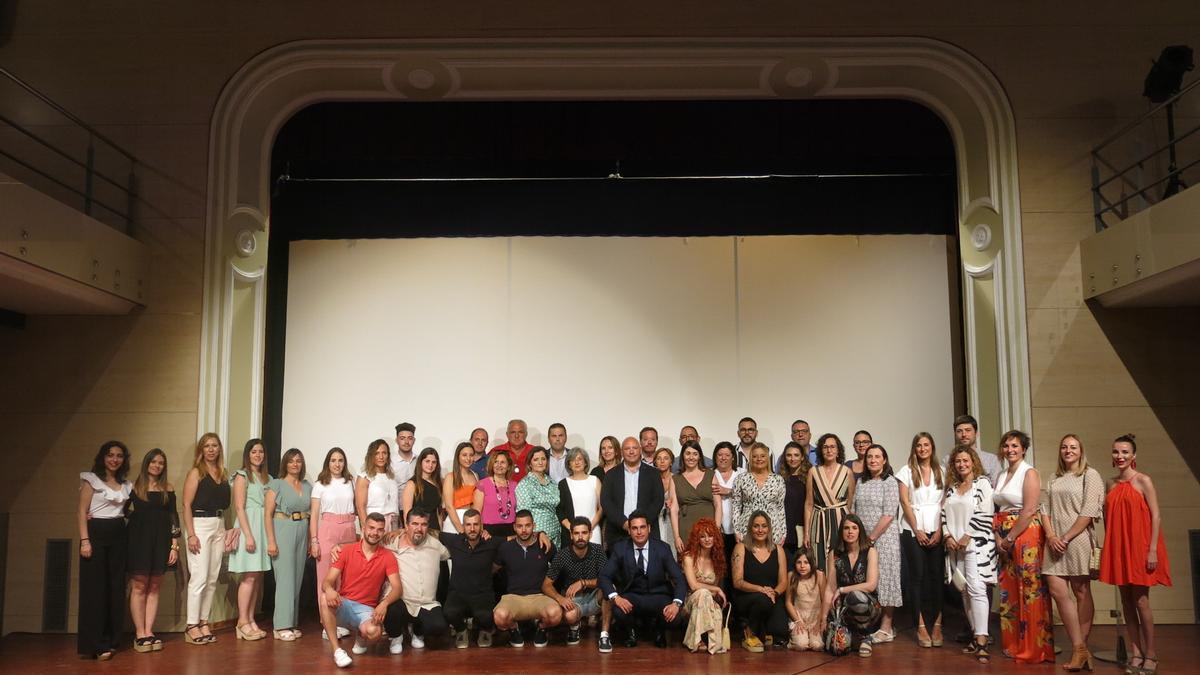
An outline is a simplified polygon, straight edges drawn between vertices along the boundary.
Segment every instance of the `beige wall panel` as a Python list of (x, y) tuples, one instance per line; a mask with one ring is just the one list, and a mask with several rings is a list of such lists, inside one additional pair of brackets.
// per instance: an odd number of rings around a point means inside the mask
[(1086, 308), (1078, 309), (1037, 309), (1028, 311), (1031, 385), (1034, 396), (1034, 407), (1057, 406), (1132, 406), (1145, 405), (1145, 399), (1094, 318)]
[(188, 314), (199, 315), (202, 305), (202, 280), (204, 223), (200, 218), (141, 218), (137, 221), (134, 236), (147, 245), (151, 251), (145, 314)]
[(1082, 306), (1080, 275), (1079, 240), (1094, 231), (1092, 214), (1088, 213), (1026, 212), (1023, 216), (1024, 259), (1027, 303), (1028, 309), (1075, 308)]
[(1098, 119), (1082, 118), (1028, 119), (1017, 117), (1019, 170), (1023, 212), (1055, 211), (1059, 212), (1090, 213), (1092, 208), (1090, 152), (1093, 146), (1118, 127), (1121, 121), (1103, 117)]

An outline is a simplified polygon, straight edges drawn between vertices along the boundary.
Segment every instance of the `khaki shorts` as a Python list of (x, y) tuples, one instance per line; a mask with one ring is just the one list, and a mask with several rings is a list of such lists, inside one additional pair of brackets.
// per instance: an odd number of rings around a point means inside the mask
[(540, 593), (532, 595), (526, 595), (504, 594), (494, 609), (508, 611), (516, 621), (524, 621), (538, 619), (545, 608), (556, 606), (555, 601), (546, 595)]

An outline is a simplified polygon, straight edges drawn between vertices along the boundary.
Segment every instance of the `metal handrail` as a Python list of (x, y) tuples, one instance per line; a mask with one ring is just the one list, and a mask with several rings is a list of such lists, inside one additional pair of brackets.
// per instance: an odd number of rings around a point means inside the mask
[[(27, 158), (18, 157), (15, 153), (0, 148), (0, 156), (68, 192), (82, 198), (83, 212), (91, 216), (93, 205), (123, 219), (126, 231), (132, 226), (134, 203), (136, 199), (136, 169), (141, 163), (134, 155), (66, 109), (49, 97), (7, 69), (0, 66), (0, 81), (7, 80), (21, 89), (64, 118), (87, 135), (87, 146), (84, 160), (34, 132), (8, 116), (0, 114), (0, 122), (7, 125), (46, 150), (83, 170), (83, 188), (79, 188), (60, 175), (54, 175)], [(117, 153), (130, 164), (125, 182), (113, 177), (96, 167), (96, 145), (98, 141)], [(93, 187), (97, 178), (125, 193), (126, 210), (122, 211), (96, 198)]]
[[(1194, 79), (1172, 96), (1129, 123), (1125, 124), (1094, 147), (1090, 153), (1094, 220), (1096, 231), (1100, 232), (1109, 226), (1104, 217), (1110, 213), (1124, 220), (1131, 214), (1130, 201), (1139, 200), (1133, 207), (1135, 211), (1167, 198), (1185, 187), (1184, 173), (1200, 164), (1200, 159), (1177, 162), (1176, 151), (1180, 144), (1200, 131), (1200, 124), (1175, 134), (1175, 106), (1182, 98), (1200, 87), (1200, 79)], [(1122, 169), (1100, 153), (1119, 140), (1126, 137), (1162, 111), (1166, 111), (1167, 135), (1166, 143), (1155, 143), (1153, 150), (1138, 152), (1136, 159), (1122, 161)], [(1140, 172), (1134, 174), (1135, 180), (1129, 177), (1134, 170), (1146, 169), (1148, 161), (1161, 156), (1167, 152), (1167, 170), (1165, 175), (1158, 175), (1158, 164), (1150, 164), (1152, 175), (1143, 177)], [(1120, 190), (1119, 198), (1111, 198), (1103, 193), (1106, 187), (1112, 195), (1118, 186)], [(1161, 196), (1151, 191), (1166, 185)]]
[(1180, 91), (1165, 101), (1152, 108), (1141, 116), (1120, 128), (1109, 136), (1099, 144), (1093, 148), (1093, 152), (1098, 152), (1106, 147), (1157, 113), (1163, 110), (1169, 105), (1173, 104), (1192, 89), (1200, 85), (1200, 77), (1180, 89)]
[(125, 150), (106, 136), (89, 125), (46, 95), (10, 71), (0, 65), (0, 74), (31, 94), (79, 127), (85, 130), (91, 135), (108, 145), (134, 163), (140, 163), (133, 154)]

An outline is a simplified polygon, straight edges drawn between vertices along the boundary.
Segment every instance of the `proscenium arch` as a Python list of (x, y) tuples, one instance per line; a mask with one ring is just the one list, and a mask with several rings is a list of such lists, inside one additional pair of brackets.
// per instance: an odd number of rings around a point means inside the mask
[(561, 40), (332, 40), (291, 42), (266, 51), (247, 62), (231, 79), (218, 98), (211, 126), (198, 432), (215, 431), (228, 440), (256, 437), (261, 433), (267, 255), (265, 235), (269, 224), (271, 146), (279, 129), (300, 108), (321, 101), (655, 99), (887, 98), (912, 100), (932, 109), (946, 122), (955, 146), (958, 183), (958, 217), (968, 404), (986, 438), (996, 438), (1003, 429), (1031, 429), (1027, 334), (1014, 118), (999, 81), (977, 59), (955, 46), (928, 38), (869, 38)]

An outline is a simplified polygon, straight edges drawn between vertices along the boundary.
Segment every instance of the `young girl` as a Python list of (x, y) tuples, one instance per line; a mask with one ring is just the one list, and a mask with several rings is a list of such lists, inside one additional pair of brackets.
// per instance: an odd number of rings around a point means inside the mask
[(801, 546), (797, 551), (794, 564), (794, 572), (790, 577), (786, 594), (786, 609), (790, 619), (789, 624), (791, 635), (788, 648), (792, 650), (801, 651), (808, 649), (819, 651), (823, 649), (822, 633), (824, 629), (821, 611), (822, 595), (808, 549)]

